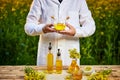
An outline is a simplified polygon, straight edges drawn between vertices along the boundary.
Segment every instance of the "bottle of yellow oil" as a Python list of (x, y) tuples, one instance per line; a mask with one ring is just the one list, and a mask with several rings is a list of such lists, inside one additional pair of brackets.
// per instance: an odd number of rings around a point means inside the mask
[(56, 72), (57, 74), (61, 74), (62, 72), (62, 62), (60, 50), (59, 48), (58, 51), (56, 59)]
[(51, 51), (52, 48), (51, 43), (50, 41), (48, 49), (49, 50), (47, 56), (47, 69), (48, 73), (53, 73), (53, 66), (54, 68), (53, 64), (54, 65), (53, 61), (54, 57)]

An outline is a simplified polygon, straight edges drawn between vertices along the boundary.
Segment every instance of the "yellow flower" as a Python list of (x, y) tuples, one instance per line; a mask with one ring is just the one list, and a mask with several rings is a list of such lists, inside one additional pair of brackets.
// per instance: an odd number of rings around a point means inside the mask
[(13, 6), (12, 9), (12, 11), (15, 11), (16, 10)]
[(99, 33), (102, 35), (104, 35), (104, 32)]
[(78, 53), (77, 49), (73, 48), (74, 49), (69, 49), (70, 58), (74, 58), (79, 59), (81, 57), (79, 51)]

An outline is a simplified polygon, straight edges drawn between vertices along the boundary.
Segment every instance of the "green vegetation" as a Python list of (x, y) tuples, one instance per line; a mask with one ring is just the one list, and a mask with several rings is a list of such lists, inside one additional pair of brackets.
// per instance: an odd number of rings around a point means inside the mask
[[(120, 21), (119, 23), (120, 15), (120, 0), (106, 0), (108, 1), (102, 0), (87, 0), (88, 5), (90, 10), (91, 10), (93, 16), (96, 24), (96, 30), (95, 34), (89, 37), (80, 39), (81, 47), (80, 45), (81, 55), (81, 64), (120, 64), (120, 41), (119, 37), (120, 29)], [(29, 36), (25, 34), (24, 29), (25, 20), (29, 10), (32, 0), (1, 0), (0, 5), (1, 5), (0, 8), (0, 65), (34, 65), (36, 64), (37, 48), (38, 40), (38, 36), (34, 37)]]
[(91, 11), (95, 20), (96, 26), (96, 31), (94, 35), (90, 37), (81, 39), (80, 42), (81, 40), (81, 64), (120, 64), (120, 37), (119, 39), (120, 27), (119, 29), (120, 25), (119, 21), (120, 17), (120, 0), (106, 0), (108, 1), (102, 0), (87, 0), (89, 8)]
[(26, 18), (27, 15), (30, 7), (31, 1), (32, 0), (14, 0), (16, 1), (10, 0), (1, 0), (0, 6), (1, 4), (0, 11), (0, 64), (2, 65), (6, 65), (10, 64), (13, 65), (30, 64), (34, 64), (36, 63), (36, 59), (37, 47), (38, 37), (31, 37), (25, 34), (24, 30), (24, 26)]

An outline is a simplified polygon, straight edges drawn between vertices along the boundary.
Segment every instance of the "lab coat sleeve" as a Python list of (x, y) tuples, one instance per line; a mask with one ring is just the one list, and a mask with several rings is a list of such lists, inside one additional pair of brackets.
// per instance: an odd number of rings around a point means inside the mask
[(87, 37), (92, 35), (95, 31), (96, 27), (95, 28), (95, 23), (92, 17), (90, 10), (88, 8), (87, 4), (85, 0), (81, 0), (81, 4), (80, 8), (81, 6), (79, 14), (80, 18), (79, 21), (81, 26), (79, 27), (77, 27), (75, 37)]
[(32, 36), (39, 35), (43, 33), (42, 30), (42, 28), (46, 25), (44, 24), (39, 24), (40, 17), (42, 12), (41, 11), (41, 5), (39, 0), (33, 0), (30, 10), (27, 16), (26, 23), (24, 27), (25, 31), (27, 34)]

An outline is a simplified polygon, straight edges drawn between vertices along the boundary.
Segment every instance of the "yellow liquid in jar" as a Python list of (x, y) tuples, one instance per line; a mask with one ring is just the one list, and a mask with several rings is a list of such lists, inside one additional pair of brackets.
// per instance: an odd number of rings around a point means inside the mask
[(76, 65), (73, 71), (72, 76), (73, 80), (81, 80), (82, 78), (82, 72), (77, 64)]
[(75, 80), (82, 80), (82, 73), (77, 73), (75, 74), (76, 73), (72, 74), (72, 79)]
[(47, 58), (47, 69), (48, 73), (53, 73), (53, 54), (52, 53), (48, 53)]
[(63, 23), (56, 23), (58, 24), (54, 24), (54, 28), (59, 31), (62, 30), (66, 29), (65, 28), (65, 24)]
[(77, 63), (76, 60), (72, 60), (71, 64), (68, 68), (69, 73), (72, 73)]
[(62, 60), (56, 60), (56, 73), (61, 74), (62, 72)]

